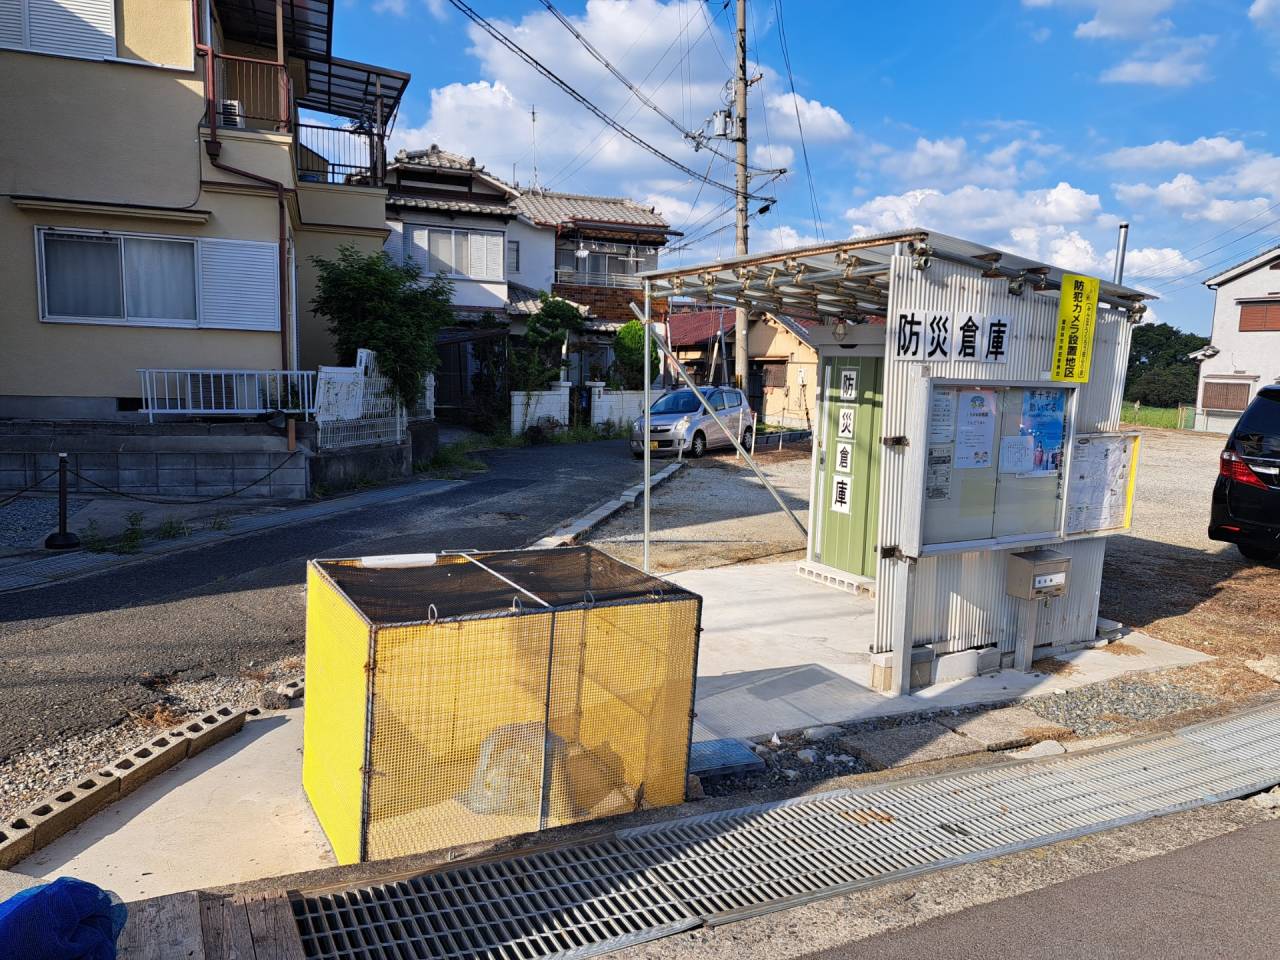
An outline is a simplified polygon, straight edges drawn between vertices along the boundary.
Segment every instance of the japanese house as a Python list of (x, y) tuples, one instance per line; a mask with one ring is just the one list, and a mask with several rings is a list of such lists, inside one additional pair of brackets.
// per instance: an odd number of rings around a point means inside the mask
[(1227, 433), (1231, 430), (1260, 387), (1280, 381), (1280, 247), (1274, 247), (1205, 281), (1205, 285), (1216, 293), (1210, 344), (1193, 354), (1191, 358), (1200, 361), (1199, 385), (1196, 409), (1195, 429)]

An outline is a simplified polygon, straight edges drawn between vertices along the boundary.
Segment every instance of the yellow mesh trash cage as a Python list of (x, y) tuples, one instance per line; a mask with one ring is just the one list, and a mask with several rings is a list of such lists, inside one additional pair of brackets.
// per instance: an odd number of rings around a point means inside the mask
[(672, 804), (684, 800), (702, 598), (586, 546), (559, 549), (311, 561), (308, 576), (303, 786), (341, 864), (390, 858)]

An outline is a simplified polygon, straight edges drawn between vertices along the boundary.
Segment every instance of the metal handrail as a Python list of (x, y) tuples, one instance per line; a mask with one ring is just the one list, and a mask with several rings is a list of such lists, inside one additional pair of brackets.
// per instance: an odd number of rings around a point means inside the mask
[(640, 277), (630, 274), (619, 274), (561, 269), (556, 269), (555, 282), (565, 284), (587, 286), (599, 286), (632, 289), (640, 289), (643, 285)]
[(382, 182), (385, 163), (384, 150), (384, 137), (376, 132), (304, 123), (298, 123), (296, 129), (296, 163), (300, 181), (339, 184), (379, 186)]
[(143, 368), (138, 370), (142, 388), (143, 411), (153, 423), (156, 414), (227, 416), (252, 416), (278, 412), (299, 414), (309, 418), (315, 410), (315, 372), (294, 370), (177, 369)]
[[(292, 95), (291, 82), (285, 66), (275, 61), (218, 53), (214, 53), (215, 79), (215, 100), (232, 100), (240, 102), (245, 120), (270, 123), (280, 130), (286, 131), (290, 128)], [(225, 125), (219, 117), (219, 127)]]

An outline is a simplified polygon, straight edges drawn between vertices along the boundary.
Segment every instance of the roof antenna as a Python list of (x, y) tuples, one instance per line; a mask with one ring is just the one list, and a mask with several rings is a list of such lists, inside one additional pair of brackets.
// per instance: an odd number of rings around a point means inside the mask
[(532, 186), (534, 190), (539, 189), (539, 179), (537, 161), (536, 130), (536, 105), (531, 105), (531, 128), (533, 164), (532, 177)]

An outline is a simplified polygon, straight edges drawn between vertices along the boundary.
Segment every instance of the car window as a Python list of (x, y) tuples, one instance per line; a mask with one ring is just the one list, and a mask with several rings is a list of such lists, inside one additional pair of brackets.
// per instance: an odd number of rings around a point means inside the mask
[(652, 414), (686, 414), (696, 412), (700, 407), (700, 402), (691, 390), (683, 390), (668, 394), (655, 401), (651, 408)]
[(1234, 431), (1234, 435), (1241, 454), (1248, 456), (1280, 456), (1280, 392), (1264, 391), (1257, 395), (1243, 414)]
[(715, 410), (720, 411), (725, 409), (725, 395), (727, 391), (720, 390), (713, 393), (710, 398), (712, 406)]
[(728, 404), (735, 407), (743, 405), (743, 398), (741, 392), (736, 390), (726, 391)]

